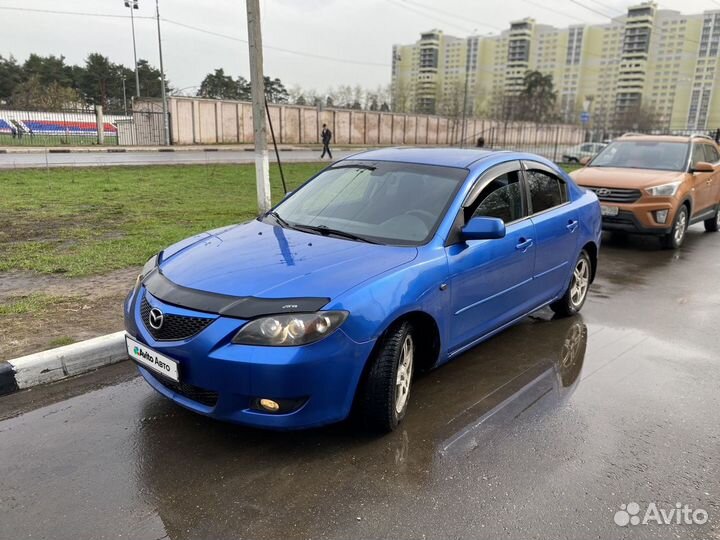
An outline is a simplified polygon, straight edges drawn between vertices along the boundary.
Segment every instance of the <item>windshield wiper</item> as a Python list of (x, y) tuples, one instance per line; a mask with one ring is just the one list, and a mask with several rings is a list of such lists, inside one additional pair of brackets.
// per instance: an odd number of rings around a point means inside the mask
[(321, 235), (326, 236), (331, 235), (338, 236), (349, 239), (373, 244), (379, 244), (379, 242), (370, 239), (366, 237), (340, 230), (330, 228), (325, 225), (320, 225), (316, 226), (310, 225), (296, 225), (292, 228), (303, 231), (303, 230), (321, 234)]

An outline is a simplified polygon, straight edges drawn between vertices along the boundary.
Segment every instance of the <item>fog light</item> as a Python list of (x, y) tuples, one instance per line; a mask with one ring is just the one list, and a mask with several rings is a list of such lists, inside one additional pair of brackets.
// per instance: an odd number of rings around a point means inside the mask
[(280, 405), (275, 401), (270, 399), (263, 398), (259, 400), (260, 406), (266, 410), (270, 412), (276, 412), (280, 409)]
[(668, 213), (668, 210), (657, 210), (659, 211), (655, 211), (655, 218), (657, 223), (664, 224), (666, 221)]

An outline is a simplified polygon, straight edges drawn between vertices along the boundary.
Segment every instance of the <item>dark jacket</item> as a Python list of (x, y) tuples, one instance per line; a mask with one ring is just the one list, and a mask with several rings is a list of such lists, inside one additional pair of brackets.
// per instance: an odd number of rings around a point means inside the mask
[(329, 144), (331, 141), (332, 137), (332, 133), (329, 129), (325, 128), (326, 129), (323, 129), (321, 133), (322, 141), (323, 144)]

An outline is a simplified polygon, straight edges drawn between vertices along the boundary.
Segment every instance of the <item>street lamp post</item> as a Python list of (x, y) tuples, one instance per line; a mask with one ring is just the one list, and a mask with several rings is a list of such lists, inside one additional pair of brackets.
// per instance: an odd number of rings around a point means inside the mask
[(131, 19), (132, 32), (133, 44), (135, 80), (136, 86), (136, 97), (140, 97), (140, 87), (138, 67), (137, 55), (134, 18), (134, 10), (139, 10), (139, 0), (125, 0), (124, 5), (130, 9)]
[(161, 92), (163, 112), (164, 132), (164, 144), (169, 146), (170, 142), (169, 122), (168, 111), (168, 105), (166, 91), (166, 82), (164, 70), (162, 44), (159, 5), (159, 0), (156, 0), (156, 8), (157, 30), (158, 35), (159, 57), (161, 76)]

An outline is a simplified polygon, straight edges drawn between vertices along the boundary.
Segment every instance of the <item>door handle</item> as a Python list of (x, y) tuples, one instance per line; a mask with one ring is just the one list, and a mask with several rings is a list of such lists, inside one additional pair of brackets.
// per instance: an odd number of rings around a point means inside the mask
[(578, 227), (578, 221), (576, 220), (569, 220), (567, 225), (566, 227), (572, 234)]
[(531, 238), (528, 239), (520, 238), (520, 242), (516, 245), (516, 250), (521, 250), (525, 253), (533, 244), (533, 239)]

